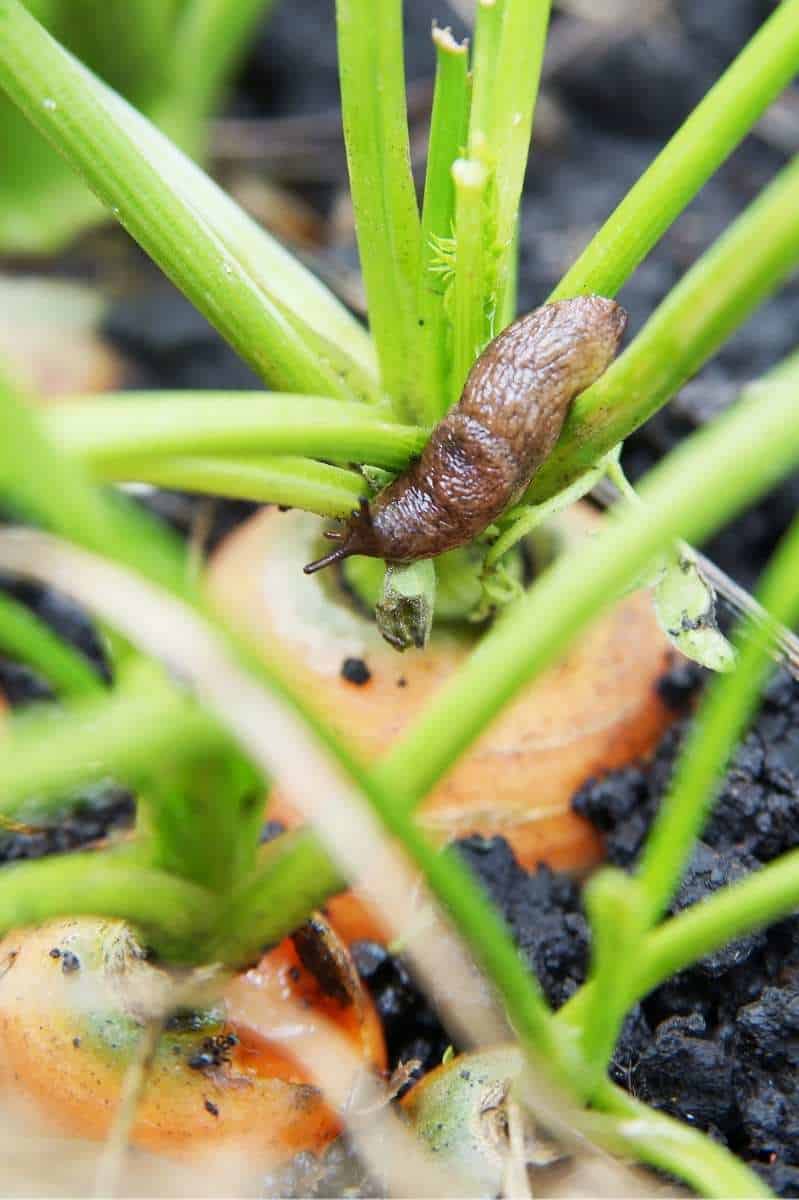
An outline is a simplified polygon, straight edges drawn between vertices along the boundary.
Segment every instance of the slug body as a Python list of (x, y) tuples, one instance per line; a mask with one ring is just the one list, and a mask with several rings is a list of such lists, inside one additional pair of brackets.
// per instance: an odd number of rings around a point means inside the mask
[(460, 400), (435, 428), (420, 458), (348, 520), (345, 531), (328, 535), (341, 543), (333, 552), (305, 568), (306, 574), (353, 554), (379, 557), (396, 564), (435, 556), (471, 541), (523, 494), (538, 468), (553, 450), (573, 399), (601, 375), (615, 357), (626, 323), (626, 312), (614, 302), (596, 295), (547, 304), (516, 320), (487, 346), (469, 372)]

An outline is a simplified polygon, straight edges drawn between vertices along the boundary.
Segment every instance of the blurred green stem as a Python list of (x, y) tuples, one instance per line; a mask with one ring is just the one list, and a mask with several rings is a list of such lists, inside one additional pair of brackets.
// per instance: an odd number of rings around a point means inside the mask
[(242, 55), (259, 22), (265, 19), (275, 0), (186, 0), (181, 9), (169, 55), (172, 86), (165, 104), (159, 106), (156, 119), (161, 126), (196, 158), (204, 151), (207, 137), (206, 120), (219, 99), (222, 89)]
[(50, 710), (34, 711), (15, 717), (7, 724), (0, 761), (0, 813), (10, 816), (20, 813), (29, 799), (34, 798), (38, 809), (59, 807), (68, 793), (101, 776), (113, 776), (131, 783), (147, 776), (152, 766), (168, 752), (175, 759), (195, 755), (201, 749), (223, 749), (229, 742), (221, 728), (195, 702), (168, 684), (159, 670), (141, 661), (130, 668), (112, 690), (76, 701), (55, 718)]
[(44, 415), (45, 428), (62, 449), (78, 454), (87, 463), (97, 467), (112, 461), (115, 472), (127, 457), (134, 461), (151, 456), (205, 454), (301, 455), (343, 462), (365, 462), (391, 470), (401, 470), (411, 456), (420, 453), (426, 439), (426, 431), (414, 426), (404, 426), (383, 418), (371, 407), (334, 401), (322, 397), (274, 393), (149, 393), (123, 393), (51, 407)]
[(402, 37), (402, 0), (336, 0), (340, 84), (344, 130), (361, 266), (367, 295), (370, 326), (378, 352), (383, 385), (402, 420), (421, 419), (417, 349), (416, 298), (421, 246), (421, 228), (410, 164)]
[(436, 50), (437, 64), (422, 218), (420, 281), (418, 295), (419, 340), (422, 354), (422, 381), (423, 419), (433, 426), (445, 412), (450, 400), (449, 374), (452, 355), (452, 337), (450, 323), (445, 306), (446, 281), (436, 267), (437, 248), (442, 239), (451, 239), (454, 233), (455, 211), (455, 189), (451, 171), (453, 164), (462, 152), (466, 136), (469, 103), (468, 44), (456, 42), (449, 31), (434, 27), (433, 38)]
[(84, 655), (59, 637), (26, 606), (0, 590), (0, 651), (36, 669), (65, 696), (93, 695), (104, 692), (103, 682)]
[(221, 497), (300, 508), (321, 516), (344, 518), (357, 508), (361, 498), (370, 494), (365, 478), (356, 472), (310, 460), (286, 456), (166, 456), (108, 458), (92, 469), (92, 476), (99, 481), (146, 483), (158, 487), (207, 495), (213, 498)]
[(63, 855), (17, 864), (0, 872), (0, 929), (5, 930), (38, 924), (64, 913), (124, 918), (140, 926), (159, 951), (173, 961), (192, 961), (191, 947), (200, 930), (213, 928), (217, 908), (215, 897), (206, 889), (130, 861), (124, 851), (119, 855), (109, 851)]

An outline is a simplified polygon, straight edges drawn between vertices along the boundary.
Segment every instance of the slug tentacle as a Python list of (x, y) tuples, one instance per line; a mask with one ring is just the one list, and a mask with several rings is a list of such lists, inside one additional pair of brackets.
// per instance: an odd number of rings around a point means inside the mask
[(375, 549), (376, 541), (369, 504), (366, 498), (362, 496), (359, 509), (353, 511), (348, 521), (345, 531), (329, 530), (324, 533), (325, 538), (340, 543), (334, 550), (303, 568), (305, 574), (311, 574), (355, 554), (360, 554), (373, 557), (381, 557), (380, 552)]
[(547, 304), (516, 320), (486, 347), (469, 372), (460, 400), (435, 428), (420, 458), (369, 503), (364, 500), (348, 521), (336, 550), (304, 568), (309, 573), (356, 553), (379, 558), (400, 563), (432, 557), (473, 540), (526, 490), (533, 475), (555, 447), (572, 400), (607, 370), (617, 351), (626, 323), (626, 313), (617, 303), (597, 295)]

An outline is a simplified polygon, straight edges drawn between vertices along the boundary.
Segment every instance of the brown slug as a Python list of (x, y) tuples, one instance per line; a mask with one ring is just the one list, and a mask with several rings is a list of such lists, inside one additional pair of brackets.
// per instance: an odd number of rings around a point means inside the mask
[(342, 543), (327, 555), (303, 568), (309, 574), (351, 555), (366, 555), (399, 564), (432, 557), (471, 541), (524, 493), (534, 474), (555, 446), (572, 400), (604, 372), (615, 356), (626, 324), (626, 312), (613, 301), (596, 295), (546, 304), (512, 323), (487, 346), (469, 372), (460, 400), (435, 428), (421, 456), (369, 503), (364, 498), (342, 532), (330, 531), (326, 536)]

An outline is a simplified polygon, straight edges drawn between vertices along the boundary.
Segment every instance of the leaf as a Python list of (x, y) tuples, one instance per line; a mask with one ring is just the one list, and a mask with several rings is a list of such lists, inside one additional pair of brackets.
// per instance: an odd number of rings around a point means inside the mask
[(723, 673), (732, 670), (736, 660), (735, 650), (717, 627), (715, 593), (702, 574), (695, 557), (687, 546), (679, 545), (664, 561), (662, 573), (653, 586), (653, 595), (657, 616), (662, 628), (676, 648), (688, 657), (711, 670)]

